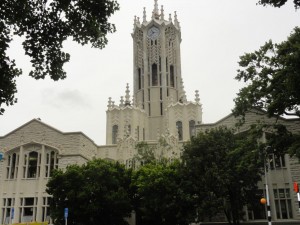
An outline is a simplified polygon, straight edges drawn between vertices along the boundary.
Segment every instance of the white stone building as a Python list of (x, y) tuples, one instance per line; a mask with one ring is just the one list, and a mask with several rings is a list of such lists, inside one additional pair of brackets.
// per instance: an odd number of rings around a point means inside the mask
[[(168, 158), (179, 158), (182, 144), (190, 138), (197, 131), (221, 125), (233, 126), (236, 119), (231, 115), (213, 124), (202, 124), (202, 108), (199, 97), (198, 91), (196, 91), (194, 101), (187, 101), (184, 89), (180, 56), (181, 30), (177, 15), (165, 15), (163, 7), (159, 8), (156, 1), (151, 16), (148, 21), (145, 8), (142, 19), (135, 18), (132, 36), (133, 40), (133, 95), (130, 95), (129, 85), (127, 84), (125, 94), (118, 105), (109, 97), (107, 112), (106, 137), (106, 145), (99, 146), (83, 133), (79, 132), (64, 133), (46, 124), (38, 119), (34, 119), (5, 135), (0, 137), (0, 147), (3, 157), (0, 163), (0, 223), (4, 224), (33, 221), (50, 221), (49, 214), (49, 196), (45, 191), (47, 182), (53, 169), (58, 168), (64, 169), (68, 164), (82, 164), (93, 158), (100, 158), (120, 161), (128, 167), (133, 165), (132, 159), (136, 153), (135, 145), (142, 140), (150, 144), (158, 144), (162, 137), (169, 146), (168, 150), (156, 153)], [(273, 219), (300, 219), (300, 215), (296, 206), (297, 199), (292, 190), (292, 181), (300, 181), (300, 167), (297, 161), (286, 156), (284, 167), (276, 168), (269, 177), (272, 188), (280, 194), (283, 190), (285, 197), (276, 199), (275, 192), (273, 194), (272, 210), (276, 212)], [(291, 129), (300, 130), (299, 121), (282, 121), (291, 125)], [(251, 119), (246, 119), (247, 123), (258, 120), (262, 116), (252, 115)], [(246, 219), (257, 219), (249, 211)], [(287, 209), (285, 214), (283, 200)]]

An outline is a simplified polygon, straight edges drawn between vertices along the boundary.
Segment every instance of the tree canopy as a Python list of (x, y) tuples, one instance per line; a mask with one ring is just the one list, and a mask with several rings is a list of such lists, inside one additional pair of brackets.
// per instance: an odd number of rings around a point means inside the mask
[(227, 219), (230, 224), (239, 224), (240, 219), (243, 206), (251, 201), (249, 196), (254, 197), (248, 193), (253, 193), (256, 189), (257, 182), (261, 179), (260, 177), (262, 170), (262, 161), (260, 155), (260, 149), (258, 145), (257, 138), (259, 136), (256, 132), (245, 134), (235, 135), (232, 130), (223, 127), (219, 127), (199, 134), (184, 146), (183, 160), (186, 170), (185, 179), (189, 181), (190, 185), (195, 201), (197, 213), (194, 217), (201, 221), (206, 218), (215, 217), (217, 213), (221, 211), (225, 213)]
[(239, 64), (240, 68), (236, 77), (237, 80), (246, 82), (246, 86), (240, 90), (235, 99), (235, 107), (233, 111), (235, 115), (245, 115), (245, 112), (253, 107), (257, 107), (266, 111), (269, 116), (283, 116), (283, 115), (300, 117), (300, 34), (300, 28), (296, 27), (287, 39), (287, 40), (275, 45), (271, 40), (267, 42), (256, 51), (252, 53), (247, 53), (240, 57)]
[(61, 170), (56, 170), (47, 185), (47, 193), (52, 195), (52, 201), (50, 205), (50, 211), (55, 225), (64, 225), (64, 207), (69, 209), (68, 223), (75, 225), (84, 225), (88, 224), (93, 225), (124, 225), (129, 224), (123, 219), (130, 215), (132, 208), (129, 193), (130, 175), (123, 165), (117, 163), (113, 163), (98, 159), (89, 162), (83, 166), (75, 165), (68, 166), (65, 172)]
[(70, 55), (62, 51), (63, 42), (69, 37), (80, 44), (84, 45), (89, 43), (96, 48), (103, 48), (107, 43), (107, 34), (115, 31), (115, 25), (108, 21), (109, 17), (120, 7), (115, 0), (41, 0), (2, 0), (0, 6), (0, 105), (0, 115), (4, 113), (4, 109), (2, 104), (8, 105), (13, 105), (16, 101), (15, 95), (17, 91), (15, 78), (23, 72), (16, 67), (15, 60), (10, 58), (7, 54), (7, 50), (14, 35), (24, 37), (23, 46), (26, 55), (30, 56), (33, 69), (29, 75), (36, 79), (42, 79), (49, 75), (52, 80), (57, 80), (66, 78), (66, 73), (63, 69), (63, 65), (70, 60)]
[(178, 161), (169, 164), (164, 162), (156, 163), (149, 163), (141, 167), (136, 171), (134, 171), (132, 179), (132, 188), (135, 194), (134, 198), (137, 224), (148, 225), (156, 224), (157, 225), (172, 225), (176, 224), (181, 225), (187, 225), (194, 220), (193, 203), (191, 200), (190, 193), (187, 192), (186, 187), (183, 182), (185, 178), (183, 177), (180, 163)]
[[(270, 5), (276, 7), (280, 7), (286, 4), (288, 0), (260, 0), (258, 3), (265, 6), (268, 5)], [(294, 6), (297, 10), (300, 6), (300, 0), (293, 0)]]

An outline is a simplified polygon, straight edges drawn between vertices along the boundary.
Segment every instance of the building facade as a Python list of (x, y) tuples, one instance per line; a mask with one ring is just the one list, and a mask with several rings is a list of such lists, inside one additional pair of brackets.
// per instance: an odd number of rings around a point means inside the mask
[[(129, 84), (126, 85), (125, 95), (120, 98), (120, 104), (116, 104), (110, 97), (108, 103), (106, 129), (106, 145), (99, 146), (83, 133), (79, 132), (64, 133), (46, 124), (38, 119), (34, 119), (5, 135), (0, 137), (0, 147), (2, 158), (0, 162), (0, 224), (6, 224), (35, 221), (46, 221), (51, 222), (49, 215), (49, 201), (51, 197), (46, 192), (46, 185), (53, 170), (57, 168), (64, 169), (67, 165), (74, 164), (81, 165), (94, 158), (99, 158), (118, 161), (131, 168), (134, 164), (133, 159), (136, 153), (136, 143), (143, 141), (149, 144), (158, 146), (156, 157), (176, 158), (180, 157), (183, 143), (187, 141), (197, 132), (223, 125), (233, 127), (237, 119), (230, 115), (214, 124), (202, 124), (202, 108), (198, 91), (195, 91), (195, 98), (192, 102), (187, 100), (184, 89), (180, 56), (181, 30), (179, 21), (176, 14), (165, 15), (163, 5), (159, 8), (156, 0), (154, 0), (154, 8), (148, 21), (145, 8), (141, 20), (135, 16), (132, 36), (133, 40), (133, 92), (130, 96)], [(300, 214), (297, 207), (297, 197), (292, 191), (292, 183), (296, 181), (300, 182), (300, 165), (297, 160), (285, 156), (280, 162), (280, 168), (277, 163), (267, 175), (272, 188), (271, 195), (271, 206), (273, 213), (273, 220), (286, 219), (300, 219)], [(249, 114), (246, 120), (246, 124), (240, 129), (246, 129), (250, 124), (258, 120), (272, 120), (260, 114)], [(300, 121), (281, 120), (294, 132), (300, 131)], [(246, 220), (260, 219), (258, 213), (252, 209), (246, 209)], [(159, 144), (162, 139), (168, 144), (167, 149)]]
[[(299, 159), (295, 157), (290, 157), (287, 153), (286, 155), (278, 156), (272, 153), (267, 156), (266, 161), (266, 165), (268, 169), (263, 177), (261, 182), (258, 183), (259, 191), (257, 194), (257, 203), (256, 207), (249, 207), (245, 206), (245, 221), (254, 221), (267, 219), (267, 206), (260, 204), (260, 198), (266, 196), (265, 186), (267, 182), (269, 192), (271, 211), (271, 215), (272, 221), (283, 221), (300, 220), (300, 214), (299, 203), (297, 195), (293, 190), (293, 186), (294, 182), (300, 183), (300, 166)], [(196, 127), (196, 133), (221, 126), (224, 126), (235, 129), (237, 133), (246, 132), (249, 130), (251, 125), (259, 123), (264, 124), (281, 124), (287, 127), (288, 130), (295, 134), (300, 132), (300, 119), (269, 118), (264, 111), (256, 110), (251, 110), (245, 116), (245, 123), (237, 128), (236, 125), (239, 121), (240, 118), (236, 118), (233, 114), (231, 114), (213, 124), (201, 124)], [(272, 131), (265, 130), (264, 138), (266, 138), (267, 133)]]

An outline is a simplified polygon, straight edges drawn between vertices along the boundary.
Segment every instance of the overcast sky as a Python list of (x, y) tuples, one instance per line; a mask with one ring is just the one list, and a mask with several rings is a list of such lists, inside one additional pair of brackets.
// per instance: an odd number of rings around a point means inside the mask
[[(17, 79), (18, 103), (13, 106), (6, 108), (5, 114), (0, 117), (0, 137), (8, 133), (34, 118), (40, 118), (44, 122), (64, 132), (82, 131), (99, 145), (105, 144), (106, 116), (108, 97), (112, 97), (115, 102), (119, 104), (120, 97), (125, 95), (126, 82), (128, 83), (132, 94), (133, 67), (132, 42), (131, 33), (133, 29), (134, 14), (142, 18), (144, 6), (147, 11), (147, 19), (150, 20), (154, 0), (118, 0), (121, 8), (110, 20), (116, 24), (117, 32), (108, 36), (109, 42), (105, 49), (101, 50), (79, 45), (71, 41), (67, 41), (64, 46), (66, 52), (71, 53), (71, 61), (64, 67), (67, 72), (67, 78), (62, 81), (55, 82), (49, 79), (37, 81), (27, 76), (30, 70), (29, 58), (24, 55), (20, 38), (16, 38), (10, 49), (10, 56), (16, 59), (17, 65), (23, 69), (23, 75)], [(159, 0), (159, 6), (164, 5), (165, 14), (177, 12), (181, 27), (182, 36), (181, 51), (182, 73), (185, 89), (188, 99), (193, 101), (195, 90), (199, 90), (203, 111), (203, 123), (215, 122), (229, 114), (234, 105), (233, 100), (243, 84), (234, 79), (238, 65), (239, 56), (257, 49), (271, 38), (275, 42), (284, 41), (294, 27), (299, 24), (300, 11), (296, 12), (291, 3), (279, 9), (256, 5), (257, 0)]]

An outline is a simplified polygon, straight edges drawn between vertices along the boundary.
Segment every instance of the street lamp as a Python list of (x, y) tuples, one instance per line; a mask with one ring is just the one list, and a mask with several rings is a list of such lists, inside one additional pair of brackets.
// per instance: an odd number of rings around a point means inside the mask
[(269, 146), (268, 145), (265, 149), (264, 160), (264, 169), (265, 183), (266, 197), (267, 209), (267, 213), (268, 225), (272, 225), (271, 218), (271, 212), (270, 203), (269, 190), (268, 186), (267, 169), (267, 161), (268, 153), (267, 149), (271, 147)]

